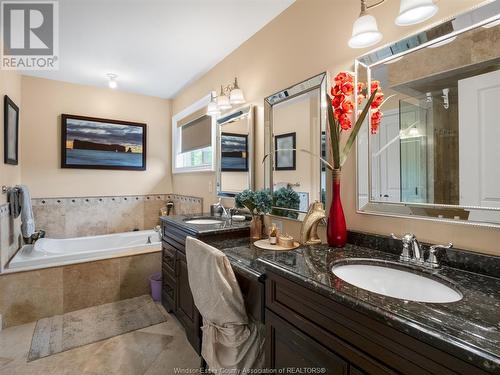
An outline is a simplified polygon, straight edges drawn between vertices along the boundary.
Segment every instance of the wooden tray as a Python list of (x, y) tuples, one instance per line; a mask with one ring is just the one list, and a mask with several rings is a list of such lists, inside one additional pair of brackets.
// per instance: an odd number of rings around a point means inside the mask
[(300, 247), (300, 243), (296, 241), (294, 241), (294, 247), (290, 248), (283, 247), (277, 244), (275, 245), (270, 244), (268, 239), (263, 239), (254, 242), (253, 245), (261, 249), (265, 250), (284, 251), (288, 251), (293, 250), (299, 247)]

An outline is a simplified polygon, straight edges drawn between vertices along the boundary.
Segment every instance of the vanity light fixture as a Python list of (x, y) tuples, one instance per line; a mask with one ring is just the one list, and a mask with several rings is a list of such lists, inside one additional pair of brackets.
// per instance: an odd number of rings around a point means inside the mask
[(114, 89), (116, 89), (118, 85), (116, 80), (118, 76), (116, 74), (112, 73), (109, 73), (105, 75), (108, 77), (108, 84), (109, 88)]
[(226, 86), (221, 85), (220, 93), (217, 97), (215, 90), (211, 92), (211, 100), (207, 108), (207, 115), (217, 116), (224, 110), (230, 109), (234, 105), (244, 104), (246, 102), (243, 91), (238, 84), (237, 78), (235, 78), (233, 83)]
[[(371, 5), (367, 5), (367, 0), (361, 0), (361, 11), (360, 15), (353, 25), (352, 35), (348, 43), (349, 47), (354, 48), (362, 48), (369, 47), (379, 42), (382, 38), (382, 34), (378, 29), (377, 22), (374, 16), (368, 14), (367, 10), (382, 4), (386, 0), (381, 0)], [(439, 9), (433, 0), (400, 0), (400, 11), (398, 16), (395, 21), (396, 25), (401, 26), (405, 26), (414, 25), (426, 21), (435, 15)]]
[(211, 94), (211, 99), (207, 107), (207, 115), (213, 116), (217, 116), (219, 115), (221, 111), (220, 111), (216, 100), (217, 96), (215, 91), (212, 91)]
[(433, 0), (401, 0), (400, 7), (400, 11), (398, 16), (395, 21), (396, 25), (401, 26), (405, 26), (414, 25), (425, 21), (429, 19), (435, 15), (438, 11), (438, 7)]
[(353, 25), (352, 35), (348, 43), (350, 48), (365, 48), (377, 44), (382, 38), (382, 34), (378, 29), (377, 22), (374, 16), (368, 14), (366, 9), (382, 4), (385, 0), (380, 1), (380, 2), (369, 7), (366, 3), (366, 0), (361, 0), (361, 11), (358, 18)]

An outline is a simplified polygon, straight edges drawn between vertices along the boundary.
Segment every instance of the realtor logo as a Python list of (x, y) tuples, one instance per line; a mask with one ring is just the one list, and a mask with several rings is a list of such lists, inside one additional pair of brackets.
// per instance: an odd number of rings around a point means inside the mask
[(27, 70), (58, 70), (58, 1), (39, 1), (35, 2), (25, 1), (1, 1), (1, 59), (0, 68), (4, 69)]

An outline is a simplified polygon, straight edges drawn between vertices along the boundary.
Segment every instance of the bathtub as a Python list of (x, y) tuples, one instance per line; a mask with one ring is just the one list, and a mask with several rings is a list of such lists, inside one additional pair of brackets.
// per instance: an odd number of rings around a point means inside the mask
[(11, 260), (8, 265), (8, 269), (17, 269), (24, 268), (29, 269), (49, 267), (82, 262), (92, 260), (97, 260), (126, 255), (132, 255), (135, 253), (143, 253), (161, 250), (161, 241), (159, 233), (152, 230), (145, 230), (143, 231), (127, 232), (114, 234), (61, 239), (43, 238), (39, 240), (33, 245), (29, 245), (23, 246)]

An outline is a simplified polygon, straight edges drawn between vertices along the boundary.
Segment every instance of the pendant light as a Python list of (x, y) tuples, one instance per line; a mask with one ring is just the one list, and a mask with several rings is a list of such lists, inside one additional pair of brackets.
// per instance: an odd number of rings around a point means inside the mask
[(207, 115), (212, 116), (218, 116), (220, 113), (216, 100), (216, 93), (217, 92), (213, 91), (211, 93), (211, 99), (207, 107)]
[(224, 91), (223, 86), (221, 86), (221, 90), (219, 95), (217, 98), (217, 105), (220, 110), (225, 110), (231, 108), (231, 105), (228, 97), (225, 95)]
[(235, 79), (233, 87), (231, 91), (230, 90), (229, 100), (231, 105), (241, 104), (245, 103), (245, 100), (243, 92), (239, 87), (237, 82), (237, 78), (235, 76)]
[(376, 44), (381, 41), (382, 35), (378, 29), (377, 22), (375, 18), (367, 13), (366, 0), (361, 0), (361, 11), (360, 15), (353, 25), (352, 36), (349, 41), (348, 44), (350, 48), (364, 48), (369, 47)]
[(407, 26), (417, 24), (425, 21), (429, 19), (435, 15), (438, 11), (438, 7), (433, 0), (401, 0), (400, 5), (400, 11), (398, 16), (395, 21), (396, 25), (401, 26)]

